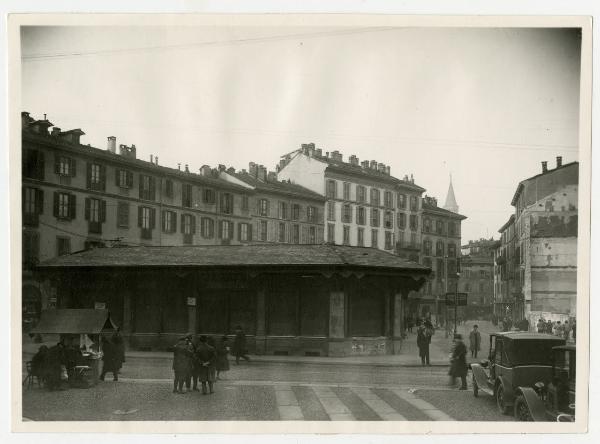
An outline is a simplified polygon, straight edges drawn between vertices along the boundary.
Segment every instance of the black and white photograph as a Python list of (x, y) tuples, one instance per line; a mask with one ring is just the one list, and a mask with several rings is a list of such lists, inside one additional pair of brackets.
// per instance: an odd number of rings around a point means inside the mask
[(591, 148), (589, 130), (591, 24), (581, 17), (510, 21), (411, 20), (407, 18), (356, 17), (335, 21), (330, 17), (130, 16), (83, 16), (11, 16), (17, 42), (13, 53), (17, 75), (10, 117), (14, 134), (10, 170), (18, 179), (12, 210), (20, 230), (12, 235), (17, 271), (13, 361), (19, 408), (11, 413), (18, 425), (42, 432), (59, 423), (62, 430), (102, 430), (103, 423), (129, 423), (138, 432), (181, 424), (195, 430), (218, 430), (227, 421), (282, 425), (298, 433), (329, 426), (349, 432), (368, 426), (394, 434), (461, 427), (465, 430), (573, 432), (587, 428)]

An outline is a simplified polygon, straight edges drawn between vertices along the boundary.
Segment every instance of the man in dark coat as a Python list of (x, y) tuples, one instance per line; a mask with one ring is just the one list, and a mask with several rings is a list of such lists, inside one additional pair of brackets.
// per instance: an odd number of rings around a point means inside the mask
[(227, 336), (223, 335), (221, 339), (217, 344), (216, 349), (217, 360), (216, 361), (216, 379), (220, 381), (220, 373), (227, 371), (230, 369), (228, 357), (229, 349)]
[(125, 361), (125, 349), (123, 337), (121, 336), (119, 327), (117, 328), (111, 339), (115, 349), (115, 354), (116, 362), (119, 372), (122, 367), (122, 365)]
[(113, 381), (118, 381), (118, 374), (120, 366), (120, 359), (117, 348), (111, 340), (103, 337), (102, 340), (102, 350), (103, 354), (102, 358), (103, 362), (103, 367), (102, 372), (100, 376), (100, 380), (104, 381), (106, 373), (113, 373)]
[(481, 349), (481, 335), (479, 331), (478, 330), (478, 326), (479, 325), (475, 324), (472, 331), (470, 332), (469, 337), (471, 356), (471, 357), (476, 358), (477, 358), (478, 351)]
[(454, 334), (454, 343), (451, 355), (450, 370), (449, 369), (450, 381), (450, 385), (454, 385), (457, 377), (461, 377), (461, 385), (460, 390), (467, 390), (467, 381), (466, 383), (467, 369), (466, 356), (467, 350), (460, 334)]
[(173, 393), (177, 393), (181, 394), (185, 393), (183, 390), (183, 385), (188, 378), (191, 371), (191, 366), (192, 354), (188, 345), (186, 337), (181, 337), (174, 348), (173, 362), (174, 380)]
[(236, 364), (239, 364), (240, 357), (247, 361), (251, 360), (247, 355), (246, 344), (246, 340), (245, 335), (240, 324), (235, 329), (235, 337), (233, 347), (233, 353), (236, 359)]
[(61, 341), (49, 349), (46, 358), (46, 379), (48, 390), (56, 390), (61, 388), (61, 378), (62, 366), (65, 362), (64, 349), (64, 344)]
[(431, 336), (432, 326), (428, 328), (428, 321), (418, 321), (417, 334), (417, 343), (419, 350), (419, 354), (423, 366), (428, 365), (429, 367), (430, 363), (429, 346), (431, 342)]
[(207, 382), (210, 394), (214, 393), (214, 382), (215, 380), (214, 371), (216, 360), (216, 353), (214, 348), (208, 344), (208, 338), (204, 335), (200, 337), (200, 341), (196, 348), (196, 358), (199, 364), (198, 378), (202, 384), (202, 394), (207, 395)]
[(48, 347), (42, 344), (32, 359), (31, 366), (31, 374), (37, 377), (41, 385), (46, 385), (47, 370), (46, 369), (47, 365)]

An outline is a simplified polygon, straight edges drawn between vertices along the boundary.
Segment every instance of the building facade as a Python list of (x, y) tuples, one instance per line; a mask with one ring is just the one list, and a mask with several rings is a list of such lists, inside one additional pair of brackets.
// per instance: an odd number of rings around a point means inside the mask
[(519, 183), (511, 203), (515, 209), (508, 222), (499, 230), (501, 234), (501, 244), (496, 251), (495, 284), (495, 305), (500, 316), (509, 315), (515, 321), (526, 319), (534, 326), (539, 318), (564, 321), (576, 317), (577, 275), (578, 183), (578, 162), (563, 164), (561, 157), (557, 157), (555, 169), (549, 169), (546, 161), (542, 163), (542, 172)]
[(448, 317), (448, 312), (445, 302), (445, 295), (449, 292), (456, 292), (458, 264), (460, 254), (461, 238), (461, 222), (467, 217), (439, 207), (436, 198), (427, 196), (423, 199), (422, 224), (422, 237), (421, 264), (432, 269), (432, 273), (428, 282), (421, 290), (419, 295), (414, 295), (414, 300), (410, 316), (425, 317), (431, 316), (440, 325), (445, 324)]
[[(109, 137), (106, 150), (80, 144), (81, 130), (62, 131), (46, 119), (36, 121), (25, 111), (22, 115), (22, 205), (23, 230), (22, 237), (24, 323), (33, 323), (41, 309), (55, 305), (57, 296), (52, 288), (46, 288), (34, 279), (31, 271), (37, 263), (59, 256), (94, 247), (175, 245), (237, 245), (251, 242), (274, 241), (273, 230), (278, 228), (273, 217), (263, 216), (258, 208), (265, 199), (273, 200), (275, 212), (279, 201), (284, 199), (289, 208), (301, 208), (301, 237), (292, 237), (295, 229), (292, 225), (284, 242), (319, 243), (323, 236), (323, 198), (302, 187), (274, 182), (269, 184), (269, 192), (240, 181), (235, 183), (222, 177), (223, 171), (205, 165), (196, 173), (190, 171), (186, 164), (183, 170), (160, 166), (157, 159), (150, 155), (150, 162), (138, 159), (136, 146), (117, 145), (115, 137)], [(264, 219), (269, 219), (268, 237), (261, 237)]]
[(344, 163), (343, 154), (337, 151), (323, 153), (321, 149), (315, 148), (314, 144), (303, 144), (301, 149), (284, 157), (278, 166), (278, 178), (308, 188), (326, 198), (325, 213), (325, 229), (324, 238), (326, 242), (342, 245), (371, 247), (393, 252), (401, 252), (403, 256), (418, 261), (418, 252), (420, 244), (420, 229), (421, 195), (425, 190), (414, 183), (414, 180), (407, 177), (401, 180), (390, 175), (390, 167), (374, 160), (360, 162), (355, 155), (350, 156), (349, 161)]
[(467, 306), (465, 309), (465, 318), (472, 319), (490, 319), (493, 311), (494, 295), (494, 257), (496, 245), (500, 243), (492, 239), (479, 239), (462, 246), (460, 265), (460, 272), (459, 291), (467, 293)]

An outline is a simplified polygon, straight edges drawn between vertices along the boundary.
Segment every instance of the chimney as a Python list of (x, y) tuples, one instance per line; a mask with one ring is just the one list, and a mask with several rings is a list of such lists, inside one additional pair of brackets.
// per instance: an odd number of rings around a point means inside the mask
[(226, 166), (222, 164), (219, 164), (218, 167), (218, 171), (221, 172), (225, 172), (226, 170)]
[(556, 167), (558, 168), (562, 166), (562, 156), (557, 156), (556, 159)]
[(286, 160), (284, 159), (280, 159), (279, 164), (279, 169), (280, 169), (284, 168), (286, 164)]
[(276, 172), (268, 172), (267, 177), (268, 181), (271, 182), (277, 182), (277, 176)]
[(211, 167), (207, 165), (203, 165), (200, 169), (200, 175), (204, 176), (205, 177), (210, 177), (211, 173)]
[(231, 175), (235, 174), (235, 172), (236, 172), (234, 167), (231, 167), (227, 168), (226, 172)]
[(369, 162), (370, 161), (366, 160), (362, 162), (361, 163), (362, 168), (367, 169), (369, 168)]
[(548, 171), (547, 166), (547, 161), (543, 161), (541, 162), (542, 164), (542, 172), (545, 173)]
[(150, 163), (152, 163), (153, 165), (154, 159), (153, 161), (153, 156), (151, 153), (150, 158)]
[(257, 178), (258, 176), (258, 167), (254, 162), (250, 162), (249, 165), (249, 175), (254, 178)]
[(371, 160), (370, 163), (370, 167), (371, 169), (375, 169), (376, 171), (377, 167), (377, 161), (375, 160)]
[(386, 166), (386, 174), (389, 176), (391, 174), (391, 170), (390, 166)]
[(188, 173), (189, 173), (189, 169), (188, 164), (185, 164), (185, 172)]
[(337, 150), (336, 150), (331, 153), (331, 158), (335, 161), (343, 162), (343, 155)]
[(59, 127), (53, 127), (51, 131), (51, 136), (58, 136), (60, 134), (61, 130)]
[[(110, 153), (116, 154), (116, 137), (114, 136), (109, 136), (107, 139), (107, 151), (112, 152)], [(123, 154), (122, 150), (122, 146), (121, 144), (119, 154)]]
[(379, 163), (378, 166), (378, 171), (381, 173), (385, 173), (385, 164), (381, 163)]
[(158, 166), (158, 156), (156, 156), (155, 159), (155, 165)]
[(129, 151), (129, 156), (134, 159), (136, 159), (136, 147), (133, 143)]
[(411, 172), (410, 178), (410, 182), (414, 184), (414, 178), (412, 173)]
[(259, 165), (257, 169), (257, 179), (262, 181), (265, 182), (266, 182), (267, 178), (267, 172), (266, 168), (262, 165)]
[(330, 157), (330, 153), (328, 152), (326, 152), (326, 158), (329, 159)]
[(181, 164), (180, 163), (176, 164), (178, 165), (178, 170), (181, 171)]
[(359, 164), (359, 160), (356, 155), (352, 155), (349, 157), (349, 161), (351, 165), (358, 166)]
[(315, 150), (315, 152), (316, 156), (321, 157), (322, 157), (323, 153), (322, 155), (322, 149), (319, 148)]

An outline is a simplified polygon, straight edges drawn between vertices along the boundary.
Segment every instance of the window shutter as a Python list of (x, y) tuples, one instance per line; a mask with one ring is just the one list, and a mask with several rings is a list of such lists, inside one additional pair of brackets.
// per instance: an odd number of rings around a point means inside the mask
[(209, 230), (209, 236), (210, 238), (214, 238), (214, 236), (215, 224), (213, 219), (208, 219), (207, 224), (208, 222)]
[(115, 169), (115, 185), (118, 187), (122, 186), (122, 185), (119, 180), (120, 178), (120, 174), (121, 170), (119, 169)]
[(86, 198), (85, 201), (85, 220), (89, 220), (90, 218), (90, 207), (91, 201), (90, 203), (90, 198)]
[(175, 212), (171, 212), (172, 220), (171, 229), (171, 233), (175, 233), (176, 232), (177, 220), (177, 213)]
[(161, 214), (161, 228), (163, 232), (166, 231), (166, 218), (167, 218), (169, 214), (168, 212), (163, 210)]
[(36, 212), (38, 215), (43, 214), (44, 200), (44, 194), (43, 190), (37, 189), (35, 191), (35, 197), (36, 201), (35, 202), (36, 208)]
[[(91, 176), (92, 164), (88, 162), (87, 162), (86, 166), (87, 174), (86, 181), (86, 185), (87, 189), (91, 189)], [(89, 217), (86, 217), (86, 219), (89, 219)]]
[(132, 187), (133, 185), (133, 173), (129, 171), (127, 171), (126, 174), (127, 187)]
[(58, 217), (59, 215), (59, 192), (54, 191), (53, 212), (54, 217)]
[(242, 229), (242, 223), (238, 223), (238, 240), (241, 241), (242, 239), (241, 233)]
[(60, 172), (60, 156), (57, 154), (55, 154), (55, 168), (54, 172), (57, 174), (61, 173)]
[(100, 184), (101, 190), (105, 191), (106, 175), (106, 166), (104, 165), (100, 165)]
[(184, 233), (184, 229), (185, 229), (184, 225), (185, 217), (187, 215), (183, 214), (181, 215), (180, 228), (180, 232), (183, 233)]
[(71, 175), (71, 177), (75, 177), (76, 175), (76, 160), (70, 158), (69, 160)]
[(41, 151), (38, 152), (37, 174), (37, 178), (40, 180), (44, 180), (45, 163), (44, 158), (44, 153)]
[(222, 237), (222, 227), (223, 221), (219, 221), (218, 223), (217, 230), (218, 228), (217, 238), (221, 239)]
[(195, 216), (191, 216), (191, 225), (192, 231), (191, 229), (192, 234), (196, 234), (196, 218)]
[(266, 208), (267, 216), (270, 216), (270, 201), (268, 200), (266, 201), (267, 205)]
[(153, 229), (155, 228), (156, 220), (156, 212), (154, 208), (151, 208), (150, 211), (150, 228)]
[(142, 227), (143, 209), (143, 207), (139, 206), (138, 207), (138, 227)]
[(229, 239), (233, 239), (234, 237), (234, 224), (230, 222), (228, 222), (228, 235)]
[(155, 200), (155, 179), (154, 177), (150, 177), (150, 183), (149, 181), (150, 187), (150, 198), (151, 200)]
[(144, 195), (143, 182), (143, 180), (144, 176), (140, 174), (138, 178), (138, 188), (139, 198), (142, 199)]
[(248, 240), (248, 241), (252, 241), (253, 239), (252, 233), (253, 231), (253, 225), (249, 223), (247, 224)]
[(69, 198), (69, 218), (72, 219), (72, 220), (76, 218), (76, 195), (70, 193)]
[(105, 222), (106, 220), (106, 202), (105, 200), (101, 200), (100, 203), (100, 213), (99, 218), (101, 223)]

